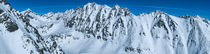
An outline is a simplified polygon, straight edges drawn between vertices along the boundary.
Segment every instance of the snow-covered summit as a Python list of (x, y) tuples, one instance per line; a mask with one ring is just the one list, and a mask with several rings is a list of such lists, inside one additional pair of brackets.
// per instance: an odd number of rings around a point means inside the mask
[[(8, 5), (0, 2), (0, 53), (3, 54), (209, 54), (210, 52), (210, 29), (209, 25), (210, 21), (201, 17), (197, 15), (193, 16), (186, 16), (176, 17), (158, 10), (147, 14), (141, 14), (137, 16), (133, 14), (126, 8), (115, 5), (114, 7), (110, 7), (106, 5), (101, 5), (94, 3), (90, 3), (86, 4), (83, 8), (78, 8), (74, 10), (72, 9), (68, 10), (63, 13), (54, 13), (50, 12), (46, 14), (39, 15), (32, 11), (33, 10), (28, 9), (22, 12), (16, 11)], [(2, 0), (0, 1), (6, 1)]]
[(28, 10), (22, 11), (23, 15), (25, 13), (34, 12), (30, 9), (26, 9)]

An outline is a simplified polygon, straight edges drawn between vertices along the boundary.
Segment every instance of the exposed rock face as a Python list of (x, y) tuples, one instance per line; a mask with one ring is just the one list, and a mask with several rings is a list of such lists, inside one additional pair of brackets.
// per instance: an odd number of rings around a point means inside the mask
[[(4, 0), (0, 0), (0, 43), (0, 52), (3, 52), (3, 54), (81, 54), (85, 53), (94, 54), (210, 54), (210, 32), (209, 21), (197, 15), (195, 16), (184, 16), (178, 17), (170, 15), (161, 11), (156, 11), (146, 14), (142, 14), (137, 16), (133, 14), (126, 8), (121, 7), (117, 5), (110, 7), (106, 5), (99, 5), (95, 3), (90, 3), (86, 4), (83, 8), (78, 8), (75, 10), (68, 10), (63, 13), (49, 13), (41, 15), (36, 14), (36, 13), (29, 9), (25, 11), (20, 12), (10, 7), (10, 5)], [(5, 52), (2, 47), (6, 50), (10, 52), (10, 53)]]

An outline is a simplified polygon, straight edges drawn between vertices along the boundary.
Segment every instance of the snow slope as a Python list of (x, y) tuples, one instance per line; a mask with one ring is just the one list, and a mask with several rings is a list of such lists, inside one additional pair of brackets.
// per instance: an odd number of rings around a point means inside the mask
[(106, 5), (99, 5), (95, 3), (89, 3), (80, 8), (68, 10), (63, 13), (54, 13), (50, 12), (46, 14), (39, 15), (32, 11), (33, 10), (28, 9), (22, 12), (20, 12), (14, 9), (4, 0), (0, 0), (0, 54), (210, 54), (210, 33), (209, 20), (197, 15), (193, 16), (179, 16), (181, 17), (173, 16), (158, 10), (150, 13), (144, 13), (137, 16), (133, 14), (126, 8), (115, 5), (114, 7), (110, 7)]

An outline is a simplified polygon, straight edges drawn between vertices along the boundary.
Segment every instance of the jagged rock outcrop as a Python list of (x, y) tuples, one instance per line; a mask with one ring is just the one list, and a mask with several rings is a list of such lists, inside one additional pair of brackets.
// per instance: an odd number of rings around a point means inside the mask
[[(161, 11), (153, 11), (155, 12), (141, 14), (137, 16), (133, 14), (126, 8), (115, 5), (114, 7), (110, 7), (106, 5), (99, 5), (95, 3), (89, 3), (80, 8), (68, 10), (63, 13), (52, 13), (52, 12), (45, 14), (41, 15), (37, 14), (30, 9), (20, 12), (15, 9), (10, 7), (9, 3), (4, 0), (0, 0), (0, 36), (0, 52), (4, 54), (81, 54), (85, 53), (94, 54), (210, 54), (210, 45), (209, 41), (210, 37), (210, 29), (208, 20), (197, 15), (193, 16), (182, 16), (178, 17), (170, 15)], [(1, 49), (5, 48), (5, 50), (1, 50)]]

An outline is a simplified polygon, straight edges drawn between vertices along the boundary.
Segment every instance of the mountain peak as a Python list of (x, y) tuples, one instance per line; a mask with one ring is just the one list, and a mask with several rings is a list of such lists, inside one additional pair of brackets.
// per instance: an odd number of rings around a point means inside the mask
[(84, 7), (95, 7), (93, 6), (98, 5), (94, 2), (90, 3), (86, 3), (88, 4), (84, 5)]
[(167, 14), (165, 12), (158, 10), (155, 11), (151, 13), (154, 13), (163, 14)]
[(113, 8), (119, 9), (121, 7), (119, 5), (115, 5)]
[(28, 9), (24, 11), (31, 12), (33, 11), (31, 9)]
[(30, 9), (25, 9), (27, 10), (22, 11), (22, 13), (27, 13), (34, 12)]
[(92, 6), (97, 4), (94, 2), (90, 3), (88, 3), (85, 5)]
[(26, 15), (29, 14), (33, 14), (38, 15), (38, 14), (34, 12), (30, 9), (29, 8), (25, 10), (21, 12), (21, 13), (25, 15), (26, 13)]
[[(163, 15), (168, 15), (168, 14), (162, 11), (158, 10), (154, 11), (147, 14), (158, 16)], [(146, 14), (142, 14), (140, 15), (144, 15)]]
[(93, 2), (94, 3), (87, 3), (86, 6), (85, 4), (83, 8), (87, 10), (90, 9), (99, 9), (97, 8), (102, 6), (100, 5), (99, 5)]
[(203, 18), (199, 15), (194, 15), (193, 17), (199, 18)]
[(89, 2), (91, 3), (87, 3), (86, 5), (95, 5), (97, 3), (93, 2)]

